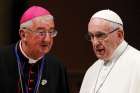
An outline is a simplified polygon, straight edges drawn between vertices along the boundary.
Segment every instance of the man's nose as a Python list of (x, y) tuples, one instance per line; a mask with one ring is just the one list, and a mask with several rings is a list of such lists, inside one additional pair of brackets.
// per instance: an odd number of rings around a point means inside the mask
[(98, 39), (95, 37), (91, 39), (92, 44), (97, 45), (99, 43), (99, 39)]

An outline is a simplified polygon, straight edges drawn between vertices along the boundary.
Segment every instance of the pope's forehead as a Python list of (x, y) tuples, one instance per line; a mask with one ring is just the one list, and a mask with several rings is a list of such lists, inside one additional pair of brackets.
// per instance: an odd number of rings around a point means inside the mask
[(95, 26), (93, 25), (98, 26), (110, 26), (111, 24), (111, 22), (107, 20), (100, 18), (93, 18), (95, 19), (91, 19), (89, 23), (89, 27), (90, 25)]
[(110, 31), (112, 28), (111, 22), (108, 21), (100, 18), (95, 18), (91, 20), (90, 21), (88, 27), (88, 31), (94, 32), (101, 31)]

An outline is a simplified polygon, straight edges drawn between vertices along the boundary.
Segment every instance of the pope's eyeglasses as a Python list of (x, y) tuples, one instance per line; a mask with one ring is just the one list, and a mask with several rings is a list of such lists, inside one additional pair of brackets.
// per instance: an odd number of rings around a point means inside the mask
[(98, 32), (94, 34), (90, 33), (92, 32), (87, 32), (89, 33), (85, 35), (85, 38), (89, 41), (94, 40), (95, 37), (97, 40), (103, 40), (108, 37), (108, 35), (118, 30), (120, 28), (117, 28), (107, 33), (102, 32)]

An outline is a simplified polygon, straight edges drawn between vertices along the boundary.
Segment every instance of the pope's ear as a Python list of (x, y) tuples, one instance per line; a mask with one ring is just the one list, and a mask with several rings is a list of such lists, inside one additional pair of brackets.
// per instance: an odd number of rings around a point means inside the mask
[(123, 37), (124, 39), (124, 31), (119, 30), (118, 33), (118, 37), (122, 39)]

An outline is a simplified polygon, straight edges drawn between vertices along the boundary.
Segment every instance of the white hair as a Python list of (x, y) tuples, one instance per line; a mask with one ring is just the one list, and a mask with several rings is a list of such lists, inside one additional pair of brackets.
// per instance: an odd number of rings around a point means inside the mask
[(21, 24), (20, 25), (20, 29), (23, 29), (24, 27), (28, 27), (32, 25), (32, 20), (30, 20)]
[(113, 22), (111, 22), (112, 29), (114, 30), (118, 28), (123, 31), (125, 31), (123, 29), (123, 25)]
[[(20, 30), (26, 27), (28, 27), (32, 25), (34, 19), (39, 18), (37, 17), (34, 18), (21, 24), (20, 25)], [(46, 20), (50, 20), (51, 19), (52, 21), (53, 17), (52, 15), (44, 15), (42, 16), (38, 16), (41, 17), (46, 17), (45, 21)]]

